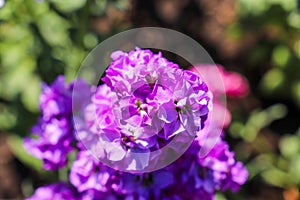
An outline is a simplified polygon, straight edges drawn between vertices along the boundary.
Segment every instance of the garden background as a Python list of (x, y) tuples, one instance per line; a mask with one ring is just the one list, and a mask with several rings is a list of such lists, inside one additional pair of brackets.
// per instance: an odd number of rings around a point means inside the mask
[(227, 102), (232, 115), (232, 121), (226, 132), (225, 138), (236, 153), (237, 159), (245, 163), (250, 173), (249, 180), (236, 195), (229, 192), (217, 195), (217, 199), (249, 199), (296, 200), (300, 199), (299, 187), (300, 183), (300, 2), (295, 0), (144, 0), (50, 0), (46, 1), (22, 0), (0, 0), (0, 199), (21, 199), (31, 194), (37, 186), (64, 178), (64, 174), (55, 174), (42, 170), (40, 161), (27, 154), (22, 145), (22, 137), (29, 135), (31, 126), (36, 123), (39, 112), (38, 97), (41, 91), (40, 82), (51, 83), (60, 74), (65, 74), (68, 81), (73, 80), (80, 65), (84, 58), (98, 43), (119, 32), (137, 27), (153, 26), (169, 28), (186, 34), (200, 43), (208, 52), (216, 63), (223, 65), (227, 70), (239, 72), (247, 78), (250, 88), (249, 95), (238, 99), (228, 98)]

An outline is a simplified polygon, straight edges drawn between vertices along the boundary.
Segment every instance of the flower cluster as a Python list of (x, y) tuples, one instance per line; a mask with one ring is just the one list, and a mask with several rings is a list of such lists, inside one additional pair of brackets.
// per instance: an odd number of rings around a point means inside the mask
[(39, 187), (31, 197), (27, 198), (27, 200), (38, 200), (36, 199), (43, 200), (54, 200), (71, 199), (69, 200), (75, 199), (76, 195), (74, 190), (66, 183), (62, 182), (58, 182), (60, 183), (51, 184), (44, 187)]
[[(61, 182), (40, 187), (29, 199), (85, 199), (116, 199), (133, 200), (156, 199), (173, 200), (196, 199), (212, 200), (217, 191), (223, 191), (229, 189), (236, 192), (247, 179), (248, 173), (243, 164), (235, 160), (234, 154), (220, 135), (213, 134), (215, 129), (207, 128), (207, 119), (212, 106), (212, 96), (206, 85), (199, 76), (192, 72), (183, 70), (177, 65), (162, 57), (161, 53), (155, 54), (148, 50), (142, 50), (138, 48), (128, 53), (117, 51), (112, 54), (113, 61), (107, 70), (106, 75), (103, 79), (104, 84), (97, 87), (89, 87), (81, 82), (81, 87), (86, 91), (93, 91), (93, 93), (86, 92), (89, 101), (74, 106), (74, 102), (80, 102), (81, 95), (73, 95), (73, 108), (83, 111), (82, 119), (72, 119), (72, 95), (73, 83), (66, 85), (61, 76), (50, 86), (44, 86), (40, 101), (42, 113), (39, 125), (32, 129), (37, 138), (26, 138), (24, 144), (28, 152), (44, 161), (44, 168), (53, 170), (65, 166), (67, 159), (67, 154), (71, 151), (77, 152), (75, 160), (69, 160), (70, 164), (69, 183)], [(151, 172), (151, 165), (157, 165), (168, 158), (161, 150), (170, 145), (173, 154), (178, 154), (178, 150), (186, 143), (190, 145), (182, 156), (170, 165)], [(112, 169), (106, 165), (114, 163), (122, 170)], [(209, 125), (217, 123), (213, 118), (209, 120)], [(202, 149), (210, 149), (204, 154), (200, 153)], [(73, 129), (76, 121), (77, 130)], [(209, 146), (206, 141), (213, 141)]]
[[(99, 148), (102, 148), (103, 155), (99, 154), (99, 158), (105, 159), (107, 163), (115, 162), (114, 168), (130, 171), (143, 170), (149, 171), (153, 170), (153, 165), (166, 161), (167, 153), (162, 152), (156, 153), (164, 147), (172, 147), (172, 145), (167, 145), (177, 136), (176, 141), (180, 140), (180, 143), (191, 143), (197, 132), (203, 128), (205, 120), (211, 107), (211, 101), (212, 97), (205, 83), (195, 74), (189, 71), (185, 71), (181, 69), (175, 64), (162, 57), (161, 53), (155, 54), (148, 50), (141, 50), (137, 48), (136, 50), (126, 53), (118, 51), (112, 54), (113, 62), (109, 67), (103, 80), (106, 85), (99, 86), (97, 92), (93, 95), (91, 104), (88, 108), (89, 118), (89, 127), (93, 126), (92, 134), (98, 135), (99, 140)], [(176, 142), (176, 147), (171, 150), (183, 153), (183, 148)]]
[(74, 138), (72, 122), (71, 118), (72, 116), (72, 84), (68, 85), (66, 84), (63, 76), (59, 76), (50, 88), (46, 83), (42, 85), (43, 92), (40, 96), (40, 107), (42, 111), (42, 116), (39, 120), (38, 124), (32, 128), (33, 137), (24, 139), (24, 148), (34, 156), (42, 160), (44, 164), (44, 168), (50, 170), (55, 170), (65, 166), (67, 162), (67, 154), (74, 149), (71, 145)]
[[(69, 195), (69, 199), (126, 199), (164, 199), (168, 200), (177, 199), (197, 199), (210, 200), (214, 199), (214, 194), (219, 190), (223, 191), (230, 189), (233, 191), (237, 191), (241, 185), (245, 183), (248, 173), (244, 166), (240, 162), (236, 162), (234, 158), (234, 153), (229, 150), (227, 145), (224, 141), (220, 140), (205, 158), (199, 158), (198, 153), (201, 147), (198, 142), (195, 141), (184, 155), (174, 163), (167, 167), (151, 173), (133, 174), (114, 170), (100, 163), (96, 160), (86, 151), (79, 152), (76, 159), (73, 163), (70, 174), (70, 185), (65, 184), (60, 190), (52, 185), (45, 186), (38, 189), (30, 199), (53, 199), (43, 195), (41, 190), (61, 198), (65, 195)], [(66, 188), (62, 194), (63, 188)]]

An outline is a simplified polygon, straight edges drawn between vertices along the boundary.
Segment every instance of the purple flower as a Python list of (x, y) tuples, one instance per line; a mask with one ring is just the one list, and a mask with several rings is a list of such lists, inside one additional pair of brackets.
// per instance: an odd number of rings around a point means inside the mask
[(77, 158), (76, 159), (73, 163), (70, 174), (70, 181), (77, 189), (80, 193), (88, 191), (92, 191), (92, 190), (98, 193), (104, 193), (108, 192), (109, 189), (107, 185), (108, 185), (110, 174), (114, 172), (113, 170), (103, 165), (93, 157), (91, 156), (89, 152), (85, 151), (82, 151), (77, 154)]
[[(39, 123), (32, 128), (33, 138), (25, 138), (24, 145), (27, 151), (44, 162), (44, 168), (52, 170), (65, 166), (68, 160), (67, 156), (73, 149), (77, 153), (76, 158), (71, 165), (69, 177), (71, 187), (65, 183), (58, 183), (38, 188), (35, 193), (30, 199), (72, 199), (87, 200), (100, 199), (115, 200), (119, 199), (130, 200), (162, 199), (167, 200), (201, 199), (206, 200), (212, 200), (218, 190), (228, 190), (237, 191), (247, 180), (248, 172), (242, 163), (236, 161), (234, 154), (219, 133), (223, 131), (218, 119), (207, 116), (212, 109), (212, 96), (207, 86), (198, 75), (192, 72), (182, 70), (175, 64), (162, 57), (161, 53), (155, 54), (148, 50), (136, 49), (128, 53), (117, 51), (112, 54), (113, 61), (107, 70), (103, 80), (105, 84), (92, 88), (80, 79), (70, 84), (65, 84), (64, 79), (61, 75), (51, 86), (44, 85), (40, 100), (40, 105), (42, 112)], [(141, 173), (151, 165), (156, 165), (166, 161), (168, 157), (162, 149), (169, 146), (171, 157), (181, 151), (184, 145), (189, 144), (192, 139), (192, 143), (188, 149), (178, 160), (164, 168), (150, 173)], [(114, 163), (125, 171), (136, 172), (132, 173), (115, 170), (104, 165)], [(219, 109), (215, 109), (216, 114), (226, 107)], [(80, 89), (81, 93), (71, 91)], [(207, 153), (203, 157), (203, 150)], [(72, 108), (75, 113), (72, 117)]]
[(24, 139), (24, 146), (26, 150), (34, 156), (44, 161), (44, 168), (50, 170), (54, 170), (59, 168), (65, 166), (67, 159), (67, 155), (72, 149), (71, 144), (73, 140), (72, 133), (72, 129), (71, 129), (69, 120), (64, 118), (58, 119), (53, 118), (47, 122), (42, 121), (32, 129), (33, 135), (38, 138), (28, 138), (30, 137)]
[(233, 191), (237, 191), (241, 185), (245, 183), (248, 177), (248, 172), (241, 162), (236, 162), (234, 156), (234, 152), (230, 151), (227, 143), (220, 140), (213, 148), (208, 155), (203, 158), (198, 159), (199, 164), (203, 167), (212, 170), (213, 178), (216, 189), (221, 189), (223, 190), (230, 189)]
[(44, 168), (50, 170), (55, 170), (65, 166), (67, 162), (67, 154), (73, 150), (72, 143), (74, 139), (73, 135), (72, 114), (72, 85), (66, 84), (63, 76), (59, 76), (51, 86), (44, 84), (42, 85), (43, 90), (40, 96), (40, 105), (42, 113), (42, 117), (40, 117), (39, 123), (32, 128), (33, 137), (24, 138), (24, 146), (26, 150), (34, 156), (42, 160), (44, 164)]
[(136, 175), (124, 172), (116, 171), (103, 165), (93, 157), (86, 151), (82, 151), (78, 153), (77, 157), (72, 166), (70, 174), (70, 181), (76, 188), (82, 199), (119, 199), (127, 199), (139, 197), (138, 199), (160, 199), (161, 191), (174, 183), (174, 178), (172, 173), (165, 170), (161, 170), (156, 172)]
[(63, 182), (59, 182), (61, 183), (57, 183), (40, 187), (39, 187), (31, 197), (25, 198), (28, 200), (60, 200), (64, 199), (73, 200), (77, 199), (76, 194), (69, 185)]
[[(107, 86), (100, 86), (92, 99), (92, 103), (86, 111), (89, 121), (87, 125), (93, 133), (99, 136), (100, 143), (104, 153), (101, 157), (106, 157), (107, 161), (119, 162), (118, 165), (127, 170), (142, 170), (147, 168), (150, 163), (157, 162), (156, 158), (161, 154), (150, 153), (161, 149), (175, 137), (179, 135), (182, 143), (188, 143), (191, 139), (185, 135), (196, 135), (196, 132), (203, 128), (208, 113), (211, 109), (211, 101), (212, 97), (205, 83), (195, 74), (189, 71), (185, 71), (181, 69), (175, 64), (162, 57), (161, 53), (155, 54), (148, 50), (136, 49), (128, 53), (118, 51), (112, 54), (113, 61), (107, 70), (106, 75), (103, 79)], [(177, 146), (177, 151), (180, 152), (180, 146)]]
[(223, 181), (221, 190), (225, 190), (230, 189), (234, 192), (237, 192), (241, 186), (242, 185), (247, 181), (248, 177), (248, 172), (247, 170), (241, 162), (237, 162), (232, 166), (230, 168), (227, 178)]
[(215, 183), (213, 179), (212, 171), (201, 166), (197, 161), (198, 155), (200, 148), (199, 144), (195, 141), (181, 158), (180, 158), (171, 165), (167, 167), (166, 171), (167, 170), (172, 172), (176, 178), (175, 183), (169, 187), (165, 193), (167, 197), (175, 196), (179, 199), (197, 199), (212, 200), (216, 192)]
[(93, 200), (100, 199), (115, 200), (119, 199), (117, 195), (113, 193), (112, 184), (114, 182), (116, 171), (104, 165), (97, 160), (87, 151), (82, 150), (78, 153), (74, 162), (73, 162), (69, 176), (69, 179), (71, 183), (76, 189), (78, 193), (78, 200)]
[(111, 200), (119, 200), (119, 198), (117, 198), (115, 194), (110, 193), (106, 192), (108, 193), (100, 193), (99, 191), (95, 190), (88, 190), (86, 191), (85, 191), (79, 194), (77, 200), (96, 200), (100, 199)]
[[(109, 87), (113, 87), (123, 78), (129, 79), (133, 82), (135, 81), (133, 76), (136, 72), (136, 68), (147, 66), (151, 67), (152, 69), (157, 66), (161, 66), (171, 68), (179, 69), (178, 65), (169, 61), (165, 58), (162, 57), (161, 53), (155, 54), (149, 50), (142, 50), (137, 48), (133, 51), (127, 53), (120, 51), (113, 52), (110, 57), (114, 60), (106, 71), (106, 76), (102, 79)], [(152, 75), (155, 75), (155, 72), (153, 70)], [(148, 76), (150, 81), (151, 77), (152, 76)]]
[(162, 199), (164, 189), (165, 190), (172, 185), (175, 184), (175, 180), (174, 175), (172, 172), (165, 170), (158, 170), (158, 171), (150, 173), (139, 174), (135, 174), (125, 173), (119, 172), (116, 176), (114, 181), (111, 186), (114, 192), (118, 194), (121, 199)]
[(40, 96), (40, 107), (42, 111), (43, 115), (43, 119), (48, 122), (51, 118), (69, 115), (72, 111), (72, 91), (70, 88), (70, 86), (65, 83), (65, 80), (63, 76), (59, 76), (54, 82), (51, 86), (49, 86), (44, 83), (42, 84), (42, 88), (43, 92)]
[(201, 147), (197, 141), (193, 142), (187, 152), (179, 159), (165, 169), (174, 174), (175, 179), (174, 184), (170, 185), (163, 191), (162, 196), (173, 197), (177, 197), (180, 199), (195, 199), (213, 200), (215, 193), (219, 190), (225, 190), (230, 189), (234, 192), (238, 190), (240, 186), (246, 182), (248, 176), (248, 172), (241, 162), (235, 160), (233, 152), (229, 151), (228, 146), (224, 141), (220, 140), (213, 148), (209, 154), (204, 158), (199, 157), (199, 152)]

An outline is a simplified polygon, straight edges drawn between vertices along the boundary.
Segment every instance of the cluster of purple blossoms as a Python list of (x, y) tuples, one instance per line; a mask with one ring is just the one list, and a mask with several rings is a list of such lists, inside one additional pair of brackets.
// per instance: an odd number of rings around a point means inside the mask
[(29, 200), (38, 200), (36, 199), (43, 200), (60, 200), (75, 199), (76, 195), (74, 190), (66, 183), (62, 182), (58, 182), (60, 183), (56, 183), (52, 184), (36, 189), (35, 194), (30, 197), (26, 199)]
[(33, 137), (24, 139), (24, 146), (26, 150), (36, 157), (42, 160), (44, 164), (44, 168), (50, 170), (55, 170), (65, 166), (67, 162), (67, 154), (73, 150), (72, 143), (74, 139), (72, 120), (72, 84), (68, 85), (66, 84), (63, 76), (59, 76), (50, 88), (46, 83), (41, 86), (43, 91), (40, 97), (40, 107), (42, 111), (42, 115), (39, 120), (39, 123), (32, 128)]
[[(208, 114), (212, 106), (211, 102), (212, 96), (204, 82), (195, 74), (189, 71), (185, 71), (181, 69), (175, 64), (162, 57), (161, 53), (155, 54), (148, 50), (141, 50), (137, 48), (136, 50), (126, 53), (118, 51), (112, 54), (113, 61), (106, 72), (106, 76), (102, 79), (105, 84), (98, 87), (97, 91), (92, 97), (92, 102), (87, 108), (88, 118), (84, 121), (88, 121), (88, 130), (99, 138), (98, 145), (98, 150), (104, 153), (96, 155), (100, 158), (108, 163), (113, 162), (117, 169), (121, 168), (127, 171), (134, 171), (139, 170), (152, 171), (152, 166), (169, 160), (167, 150), (159, 151), (164, 147), (170, 151), (180, 152), (184, 150), (184, 145), (179, 145), (191, 143), (198, 131), (202, 129)], [(171, 141), (176, 138), (176, 144), (172, 146)]]
[[(52, 86), (44, 86), (40, 101), (41, 102), (42, 116), (39, 124), (33, 131), (37, 138), (28, 138), (24, 141), (26, 149), (34, 156), (44, 161), (44, 168), (53, 170), (66, 165), (68, 152), (76, 151), (76, 159), (70, 161), (69, 183), (61, 183), (47, 185), (37, 189), (33, 196), (27, 199), (109, 199), (140, 200), (153, 199), (174, 200), (195, 199), (212, 200), (217, 191), (231, 190), (236, 191), (247, 181), (248, 173), (242, 163), (236, 161), (233, 153), (221, 136), (207, 133), (213, 129), (203, 132), (209, 112), (212, 108), (212, 95), (205, 84), (198, 75), (192, 72), (183, 70), (177, 65), (162, 57), (161, 53), (155, 54), (149, 50), (136, 49), (128, 53), (117, 51), (112, 54), (113, 61), (107, 70), (106, 75), (103, 79), (104, 84), (99, 86), (95, 89), (82, 83), (84, 91), (95, 91), (84, 95), (90, 95), (90, 101), (79, 106), (83, 113), (83, 120), (72, 120), (72, 93), (73, 83), (66, 85), (60, 76)], [(177, 148), (186, 143), (191, 144), (186, 151), (180, 158), (170, 165), (152, 172), (146, 172), (150, 165), (156, 165), (166, 159), (163, 154), (155, 154), (168, 145), (176, 154)], [(200, 155), (201, 148), (206, 148), (204, 140), (214, 139), (214, 145), (204, 157)], [(120, 165), (122, 170), (110, 169), (103, 160)], [(74, 130), (74, 121), (81, 123), (78, 130)], [(173, 140), (177, 140), (175, 145), (171, 145)], [(81, 96), (73, 95), (73, 99)], [(137, 153), (142, 156), (133, 156)]]

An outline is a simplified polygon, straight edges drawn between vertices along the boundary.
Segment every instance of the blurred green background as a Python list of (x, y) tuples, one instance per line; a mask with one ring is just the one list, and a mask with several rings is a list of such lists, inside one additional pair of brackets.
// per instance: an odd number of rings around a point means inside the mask
[(218, 195), (217, 199), (246, 199), (299, 200), (300, 174), (300, 2), (295, 0), (153, 0), (27, 0), (0, 0), (0, 198), (20, 198), (32, 193), (33, 185), (40, 184), (52, 178), (52, 174), (41, 170), (41, 163), (28, 155), (23, 149), (21, 138), (30, 133), (30, 127), (36, 122), (39, 115), (38, 99), (41, 81), (50, 83), (60, 74), (65, 74), (69, 82), (74, 78), (81, 63), (89, 51), (99, 43), (112, 35), (131, 28), (147, 26), (156, 26), (170, 28), (186, 34), (200, 43), (209, 53), (216, 63), (223, 65), (226, 69), (239, 72), (248, 79), (251, 91), (249, 95), (242, 99), (228, 99), (228, 106), (232, 113), (233, 120), (227, 131), (226, 138), (236, 152), (237, 158), (245, 163), (250, 172), (249, 181), (238, 194), (227, 193)]

